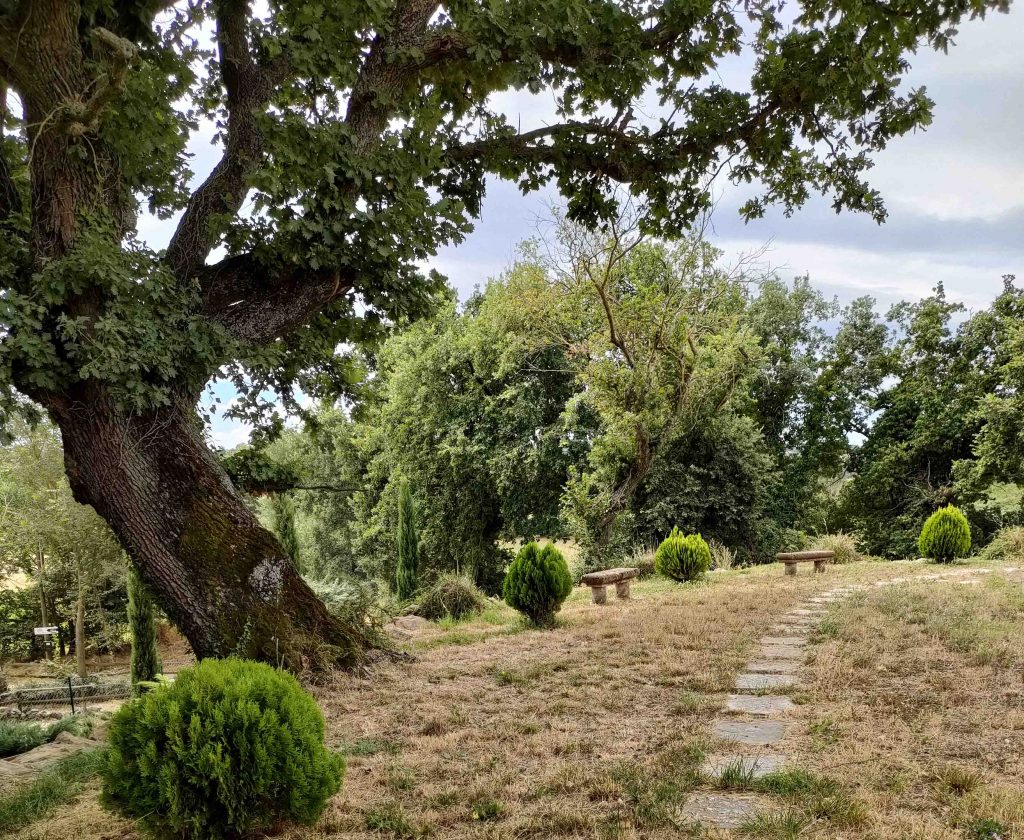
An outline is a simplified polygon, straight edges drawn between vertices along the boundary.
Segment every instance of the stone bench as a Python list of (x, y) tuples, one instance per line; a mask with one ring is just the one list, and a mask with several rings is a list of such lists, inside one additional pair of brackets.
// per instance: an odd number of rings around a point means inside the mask
[(639, 576), (639, 568), (617, 568), (584, 574), (580, 581), (591, 588), (593, 604), (603, 604), (607, 602), (606, 587), (614, 583), (616, 587), (616, 594), (619, 599), (628, 599), (630, 595), (630, 581)]
[(834, 552), (826, 550), (809, 551), (782, 553), (776, 554), (777, 560), (785, 564), (785, 575), (793, 575), (797, 574), (797, 564), (801, 562), (814, 562), (814, 572), (819, 573), (824, 572), (826, 563), (834, 558)]

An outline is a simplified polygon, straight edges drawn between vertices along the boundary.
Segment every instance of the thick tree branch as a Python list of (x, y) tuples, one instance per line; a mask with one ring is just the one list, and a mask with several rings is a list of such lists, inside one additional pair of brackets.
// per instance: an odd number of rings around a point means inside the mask
[(217, 35), (222, 81), (225, 89), (227, 115), (226, 146), (223, 156), (203, 184), (193, 193), (168, 248), (167, 258), (174, 272), (181, 278), (191, 278), (199, 272), (217, 239), (211, 223), (217, 215), (235, 215), (241, 207), (248, 190), (248, 178), (259, 164), (264, 142), (258, 126), (258, 115), (266, 106), (276, 85), (285, 75), (288, 64), (282, 59), (269, 66), (261, 66), (254, 57), (248, 34), (250, 14), (247, 0), (219, 0), (216, 13)]
[(688, 160), (710, 160), (718, 149), (740, 143), (753, 144), (768, 125), (769, 120), (781, 104), (771, 97), (765, 101), (742, 123), (722, 130), (717, 138), (674, 136), (662, 130), (651, 134), (636, 133), (606, 122), (565, 122), (518, 134), (491, 137), (454, 147), (447, 153), (454, 162), (476, 160), (488, 167), (491, 163), (517, 161), (522, 164), (547, 164), (573, 167), (582, 172), (595, 171), (622, 183), (628, 183), (643, 177), (674, 174), (684, 168)]
[(353, 278), (335, 270), (312, 271), (295, 266), (270, 267), (261, 263), (252, 255), (247, 254), (227, 258), (212, 266), (205, 267), (201, 273), (203, 314), (225, 329), (237, 340), (254, 345), (265, 344), (286, 334), (311, 318), (335, 299), (349, 292), (353, 285)]
[(393, 13), (390, 28), (376, 36), (352, 91), (345, 120), (357, 150), (363, 150), (378, 141), (393, 111), (395, 102), (402, 89), (415, 75), (418, 69), (415, 64), (393, 61), (391, 55), (397, 51), (416, 46), (422, 38), (438, 5), (438, 0), (398, 0)]

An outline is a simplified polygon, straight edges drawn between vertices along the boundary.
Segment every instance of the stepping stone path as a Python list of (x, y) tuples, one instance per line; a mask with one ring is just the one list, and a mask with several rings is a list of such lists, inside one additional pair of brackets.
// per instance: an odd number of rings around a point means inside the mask
[[(762, 637), (753, 658), (735, 680), (736, 693), (727, 697), (723, 715), (712, 724), (711, 733), (714, 738), (734, 744), (737, 751), (712, 754), (707, 757), (702, 768), (702, 775), (715, 780), (726, 773), (739, 773), (751, 779), (757, 779), (786, 767), (789, 760), (784, 748), (788, 729), (785, 719), (798, 709), (788, 696), (778, 693), (800, 685), (799, 672), (803, 665), (810, 634), (827, 612), (829, 605), (855, 592), (912, 581), (928, 581), (991, 572), (986, 569), (968, 569), (919, 576), (895, 578), (868, 585), (846, 585), (813, 596), (781, 617), (769, 635)], [(682, 821), (724, 829), (735, 829), (769, 804), (763, 797), (748, 793), (720, 792), (696, 792), (690, 795), (681, 810)], [(1004, 573), (1017, 571), (1016, 567), (1004, 567)], [(955, 581), (966, 584), (979, 582), (975, 580)]]

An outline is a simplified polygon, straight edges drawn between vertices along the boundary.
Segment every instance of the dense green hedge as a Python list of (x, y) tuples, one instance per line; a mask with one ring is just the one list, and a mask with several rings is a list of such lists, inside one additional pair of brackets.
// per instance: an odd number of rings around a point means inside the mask
[(684, 536), (676, 526), (669, 535), (659, 546), (655, 554), (655, 569), (659, 574), (681, 582), (697, 580), (711, 568), (712, 558), (710, 548), (701, 535), (697, 534)]
[(508, 569), (503, 588), (504, 599), (510, 606), (526, 615), (537, 626), (546, 626), (552, 623), (554, 616), (572, 589), (572, 582), (568, 566), (562, 554), (551, 543), (542, 548), (534, 541), (523, 546)]
[(971, 540), (970, 526), (966, 517), (958, 508), (950, 505), (938, 510), (930, 516), (923, 526), (919, 539), (919, 549), (922, 556), (944, 563), (966, 556), (970, 550)]
[(114, 715), (109, 734), (110, 750), (103, 772), (102, 803), (132, 819), (157, 838), (233, 838), (270, 829), (285, 821), (315, 824), (329, 797), (339, 790), (344, 770), (344, 759), (324, 748), (324, 719), (316, 703), (291, 675), (258, 662), (207, 659), (179, 674), (177, 680), (127, 704)]

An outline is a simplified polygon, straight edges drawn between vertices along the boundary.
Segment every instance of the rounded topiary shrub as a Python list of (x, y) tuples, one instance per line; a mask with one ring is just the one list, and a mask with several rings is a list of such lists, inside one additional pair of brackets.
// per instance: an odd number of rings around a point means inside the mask
[(417, 614), (432, 621), (448, 617), (460, 619), (482, 612), (487, 599), (479, 588), (466, 576), (448, 573), (441, 576), (419, 595)]
[(511, 606), (525, 615), (535, 624), (541, 626), (549, 625), (565, 599), (572, 592), (572, 582), (568, 566), (562, 554), (551, 543), (541, 548), (535, 541), (523, 546), (510, 566), (505, 578), (503, 588), (504, 600)]
[(344, 771), (344, 760), (324, 747), (324, 717), (314, 700), (291, 675), (260, 663), (233, 659), (207, 659), (179, 674), (177, 680), (127, 704), (114, 715), (109, 732), (110, 751), (103, 769), (103, 804), (138, 822), (148, 833), (161, 838), (237, 838), (289, 822), (312, 824), (318, 819), (329, 797), (338, 791)]
[(712, 558), (710, 548), (701, 535), (683, 535), (676, 526), (669, 535), (659, 546), (655, 554), (655, 569), (659, 574), (677, 581), (692, 581), (700, 578), (711, 568)]
[(956, 506), (948, 505), (932, 514), (923, 526), (919, 539), (919, 550), (922, 556), (944, 563), (966, 556), (970, 549), (971, 543), (970, 526), (964, 514)]

